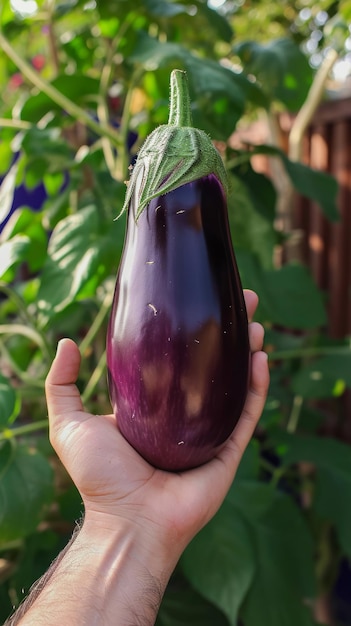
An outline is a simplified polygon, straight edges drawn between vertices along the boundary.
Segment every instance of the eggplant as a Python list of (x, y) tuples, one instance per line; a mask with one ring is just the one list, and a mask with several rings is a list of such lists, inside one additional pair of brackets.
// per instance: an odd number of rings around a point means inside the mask
[[(220, 156), (205, 133), (191, 127), (185, 73), (175, 69), (171, 76), (171, 108), (169, 124), (155, 130), (140, 152), (129, 183), (124, 209), (129, 210), (124, 246), (118, 272), (107, 334), (107, 364), (109, 393), (120, 431), (131, 445), (151, 464), (164, 470), (181, 471), (201, 465), (215, 456), (230, 436), (241, 414), (247, 394), (250, 359), (247, 317), (243, 293), (231, 240), (227, 211), (225, 170)], [(200, 159), (190, 151), (191, 142), (200, 154)], [(186, 112), (180, 112), (184, 97), (186, 101)], [(160, 171), (155, 172), (153, 158), (158, 162)], [(184, 171), (185, 160), (189, 167)]]

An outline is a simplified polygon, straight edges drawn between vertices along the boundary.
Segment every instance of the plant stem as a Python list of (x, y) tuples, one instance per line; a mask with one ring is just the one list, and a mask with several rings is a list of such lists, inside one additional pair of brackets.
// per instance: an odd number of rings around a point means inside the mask
[(91, 344), (101, 327), (110, 309), (112, 301), (112, 293), (107, 293), (103, 301), (99, 311), (88, 331), (86, 335), (80, 344), (79, 347), (81, 354), (83, 355)]
[(294, 122), (289, 135), (289, 148), (288, 152), (289, 158), (293, 161), (301, 161), (302, 142), (305, 132), (323, 96), (327, 79), (330, 71), (338, 58), (338, 54), (335, 49), (330, 49), (326, 55), (324, 60), (315, 76), (307, 97), (303, 105), (299, 111)]
[(4, 441), (9, 439), (41, 430), (48, 428), (48, 420), (46, 419), (29, 424), (17, 427), (17, 428), (6, 429), (0, 433), (0, 441)]
[(309, 358), (327, 355), (339, 356), (346, 355), (351, 356), (351, 346), (316, 346), (318, 347), (305, 348), (301, 348), (271, 352), (268, 356), (270, 361), (289, 360), (295, 358)]
[(99, 360), (88, 382), (82, 395), (82, 399), (83, 405), (90, 399), (94, 392), (105, 370), (106, 364), (106, 351), (104, 351)]
[(339, 572), (340, 558), (341, 556), (340, 551), (335, 544), (334, 528), (330, 521), (324, 521), (321, 525), (318, 535), (316, 548), (316, 576), (321, 596), (329, 595), (334, 586), (337, 577)]
[(249, 152), (245, 152), (239, 156), (233, 158), (226, 161), (226, 168), (228, 171), (237, 167), (243, 164), (249, 163), (251, 159), (253, 154), (252, 151), (247, 151)]
[(292, 409), (288, 421), (287, 428), (287, 432), (291, 434), (296, 432), (300, 416), (303, 403), (303, 397), (299, 395), (295, 395), (294, 397)]
[[(110, 43), (107, 49), (107, 54), (105, 63), (101, 75), (100, 87), (99, 91), (100, 101), (97, 108), (98, 120), (107, 124), (109, 118), (109, 114), (107, 104), (108, 89), (111, 81), (113, 70), (113, 59), (115, 52), (118, 48), (121, 40), (130, 26), (129, 20), (125, 20), (121, 25), (116, 35)], [(102, 147), (106, 163), (112, 177), (117, 179), (124, 180), (125, 175), (120, 178), (117, 164), (118, 154), (116, 159), (109, 141), (107, 137), (103, 138)], [(121, 136), (120, 148), (119, 150), (125, 151), (126, 144), (125, 139)], [(121, 174), (123, 174), (123, 167), (121, 167)], [(120, 135), (122, 135), (121, 130)]]
[(26, 384), (37, 388), (44, 389), (45, 384), (44, 381), (39, 378), (34, 378), (30, 377), (27, 373), (20, 369), (13, 359), (12, 359), (11, 355), (4, 342), (0, 340), (0, 351), (3, 353), (13, 372), (18, 378)]
[(15, 64), (25, 77), (35, 86), (49, 97), (54, 102), (75, 119), (84, 124), (99, 136), (107, 136), (115, 145), (120, 146), (121, 142), (120, 134), (114, 129), (108, 125), (95, 122), (93, 118), (83, 109), (68, 98), (52, 85), (42, 78), (40, 74), (33, 69), (14, 49), (4, 36), (0, 31), (0, 46), (6, 54)]
[(36, 330), (28, 327), (21, 324), (4, 324), (0, 326), (0, 335), (2, 334), (6, 335), (7, 334), (12, 335), (17, 334), (22, 335), (27, 337), (39, 346), (43, 351), (46, 355), (49, 360), (51, 360), (53, 355), (50, 347), (45, 338)]
[(4, 118), (0, 118), (0, 127), (9, 128), (11, 128), (15, 130), (30, 130), (32, 127), (32, 123), (21, 120), (19, 120)]
[[(101, 75), (99, 94), (99, 102), (97, 108), (97, 114), (100, 123), (107, 124), (109, 119), (109, 115), (107, 103), (108, 90), (111, 79), (113, 66), (112, 67), (113, 59), (113, 55), (116, 48), (115, 41), (112, 41), (107, 49), (107, 56)], [(115, 157), (110, 140), (106, 136), (102, 140), (102, 147), (106, 164), (112, 177), (114, 177), (116, 169), (115, 162)]]
[(131, 77), (124, 103), (120, 126), (121, 146), (117, 157), (116, 176), (120, 181), (126, 180), (128, 172), (129, 162), (129, 155), (127, 143), (128, 143), (128, 137), (131, 115), (131, 107), (134, 90), (141, 77), (143, 69), (136, 69)]
[(259, 463), (260, 461), (260, 466), (265, 470), (272, 474), (276, 471), (276, 466), (265, 458), (261, 456), (260, 455)]
[(281, 466), (276, 468), (272, 475), (271, 481), (270, 483), (273, 488), (277, 487), (281, 478), (287, 473), (287, 469), (285, 466)]
[(10, 456), (7, 460), (5, 464), (1, 469), (0, 474), (0, 482), (1, 480), (5, 474), (8, 468), (11, 464), (13, 458), (16, 445), (15, 441), (13, 439), (9, 439), (11, 448), (11, 452)]
[(14, 289), (4, 282), (0, 282), (0, 290), (8, 296), (14, 303), (22, 315), (24, 320), (31, 326), (35, 326), (35, 321), (29, 313), (24, 301), (22, 299), (17, 293)]
[(54, 20), (55, 4), (56, 4), (55, 0), (48, 0), (47, 4), (48, 16), (47, 22), (48, 24), (48, 39), (52, 62), (54, 69), (55, 76), (57, 76), (59, 72), (60, 67), (59, 58), (56, 39), (54, 27)]

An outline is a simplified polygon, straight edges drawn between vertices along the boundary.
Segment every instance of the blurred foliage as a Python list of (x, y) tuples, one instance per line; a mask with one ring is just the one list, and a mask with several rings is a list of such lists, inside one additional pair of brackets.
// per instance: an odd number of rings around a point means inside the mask
[[(123, 203), (128, 168), (147, 133), (168, 118), (169, 72), (175, 67), (187, 69), (196, 124), (216, 139), (227, 162), (231, 185), (229, 217), (243, 285), (256, 290), (261, 298), (257, 318), (265, 325), (272, 379), (268, 401), (256, 436), (246, 454), (236, 480), (220, 512), (187, 549), (168, 587), (157, 622), (161, 626), (191, 625), (314, 626), (313, 600), (326, 590), (325, 561), (329, 572), (327, 592), (333, 590), (340, 560), (351, 557), (350, 513), (351, 491), (351, 458), (348, 445), (318, 435), (325, 414), (318, 401), (326, 398), (335, 411), (340, 411), (344, 390), (351, 385), (351, 350), (346, 338), (334, 343), (326, 335), (326, 302), (307, 269), (298, 263), (274, 267), (274, 253), (285, 237), (275, 224), (277, 194), (270, 179), (252, 169), (251, 156), (261, 153), (280, 160), (297, 191), (318, 203), (328, 219), (337, 219), (337, 184), (330, 176), (290, 161), (283, 152), (268, 146), (253, 146), (246, 153), (229, 147), (230, 136), (246, 114), (278, 107), (296, 111), (304, 103), (314, 75), (306, 54), (313, 32), (321, 51), (337, 23), (345, 44), (350, 35), (344, 25), (350, 14), (349, 2), (270, 3), (265, 0), (224, 3), (218, 12), (203, 0), (95, 0), (3, 0), (0, 7), (0, 80), (2, 95), (0, 106), (0, 560), (0, 619), (4, 620), (66, 542), (83, 510), (80, 497), (48, 444), (44, 383), (59, 337), (69, 336), (76, 340), (84, 357), (79, 382), (86, 406), (93, 412), (110, 412), (105, 376), (105, 332), (124, 235), (124, 220), (114, 221)], [(307, 492), (309, 505), (301, 506)], [(305, 461), (310, 471), (300, 471)]]

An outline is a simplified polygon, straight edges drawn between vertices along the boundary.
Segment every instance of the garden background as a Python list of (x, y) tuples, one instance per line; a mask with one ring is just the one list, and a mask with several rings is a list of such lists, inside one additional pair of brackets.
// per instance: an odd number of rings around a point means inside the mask
[[(59, 339), (68, 335), (78, 342), (83, 358), (79, 384), (86, 407), (97, 413), (110, 412), (105, 370), (105, 334), (124, 234), (124, 218), (115, 221), (123, 201), (130, 164), (147, 133), (168, 119), (169, 72), (177, 66), (188, 72), (195, 124), (210, 134), (225, 159), (230, 179), (229, 215), (234, 245), (244, 287), (255, 289), (261, 298), (257, 318), (265, 326), (271, 373), (270, 392), (261, 422), (244, 458), (236, 480), (218, 514), (187, 548), (170, 582), (158, 617), (157, 626), (317, 626), (349, 626), (351, 622), (351, 457), (350, 450), (351, 326), (351, 253), (348, 243), (351, 190), (351, 141), (350, 102), (351, 0), (294, 1), (232, 0), (210, 4), (202, 0), (3, 0), (0, 7), (0, 230), (0, 620), (4, 621), (68, 540), (83, 510), (80, 498), (48, 442), (44, 381)], [(324, 224), (319, 233), (322, 250), (330, 250), (330, 233), (339, 233), (333, 251), (316, 270), (311, 224)], [(330, 143), (330, 124), (324, 136), (315, 110), (322, 98), (336, 123), (344, 123)], [(341, 311), (344, 324), (336, 333), (331, 323), (331, 310)], [(324, 278), (340, 248), (343, 258), (327, 282)], [(343, 271), (337, 301), (333, 285)], [(313, 135), (325, 138), (316, 150)]]

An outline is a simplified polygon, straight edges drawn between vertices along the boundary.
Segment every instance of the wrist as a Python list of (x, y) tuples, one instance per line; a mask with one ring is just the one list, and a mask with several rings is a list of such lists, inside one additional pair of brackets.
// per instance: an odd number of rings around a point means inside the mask
[(101, 622), (106, 626), (124, 626), (128, 623), (141, 623), (145, 626), (153, 626), (168, 581), (177, 561), (177, 554), (158, 541), (156, 537), (147, 524), (141, 526), (130, 519), (88, 510), (82, 526), (73, 543), (59, 561), (48, 581), (20, 622), (21, 626), (57, 626), (63, 623), (94, 625)]
[(85, 516), (84, 522), (78, 539), (84, 551), (88, 550), (94, 565), (94, 587), (96, 610), (110, 615), (110, 622), (115, 626), (123, 626), (128, 622), (142, 623), (146, 626), (154, 624), (163, 595), (169, 579), (180, 555), (172, 547), (163, 543), (146, 524), (142, 526), (137, 522), (124, 518), (88, 511)]
[(135, 566), (147, 565), (152, 573), (159, 576), (162, 580), (170, 576), (181, 554), (181, 550), (169, 536), (164, 528), (140, 519), (137, 513), (134, 520), (132, 515), (122, 516), (117, 516), (87, 509), (85, 513), (84, 522), (80, 534), (80, 540), (88, 546), (93, 547), (100, 552), (109, 555), (111, 559), (120, 559), (122, 555), (126, 555)]

